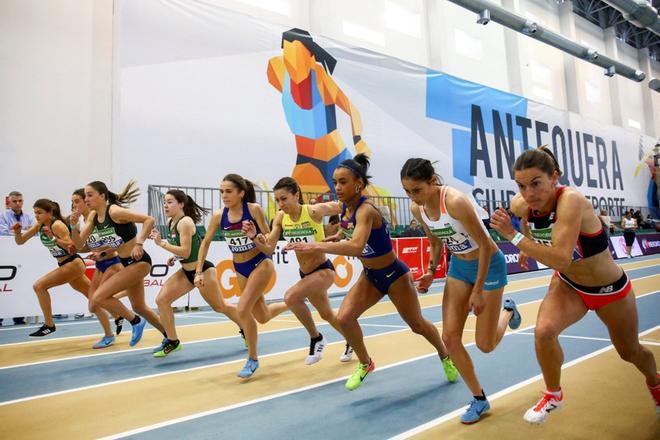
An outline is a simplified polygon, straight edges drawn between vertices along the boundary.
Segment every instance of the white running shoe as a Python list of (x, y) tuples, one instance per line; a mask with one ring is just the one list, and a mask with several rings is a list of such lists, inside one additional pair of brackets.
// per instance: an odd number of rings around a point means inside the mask
[(553, 411), (561, 409), (564, 406), (563, 391), (558, 398), (551, 393), (543, 392), (543, 397), (531, 408), (524, 414), (524, 420), (530, 423), (539, 424), (544, 422), (546, 417)]
[(352, 358), (353, 352), (353, 350), (351, 346), (347, 343), (345, 345), (345, 350), (340, 357), (340, 362), (350, 362)]
[(322, 353), (326, 344), (321, 334), (320, 336), (321, 338), (319, 341), (315, 342), (310, 341), (309, 355), (307, 357), (305, 361), (305, 365), (310, 365), (314, 364), (318, 362), (322, 359)]

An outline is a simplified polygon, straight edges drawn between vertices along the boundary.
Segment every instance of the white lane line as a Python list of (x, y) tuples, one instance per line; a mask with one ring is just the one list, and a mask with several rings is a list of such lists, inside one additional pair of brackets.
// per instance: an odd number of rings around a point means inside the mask
[[(154, 349), (155, 345), (150, 347), (136, 349), (136, 348), (81, 355), (55, 359), (12, 365), (0, 367), (0, 371), (6, 369), (17, 368), (36, 365), (95, 357), (128, 353)], [(232, 338), (236, 338), (239, 336), (226, 336), (224, 337), (212, 338), (190, 341), (183, 345), (188, 345)], [(303, 329), (303, 325), (298, 325), (291, 327), (261, 332), (258, 333), (260, 335), (299, 329)], [(361, 320), (371, 319), (384, 317), (398, 315), (397, 311), (362, 317)], [(537, 303), (543, 300), (541, 299), (523, 303), (516, 304), (519, 306)], [(315, 322), (317, 326), (330, 326), (326, 321)], [(439, 305), (422, 306), (422, 310), (428, 309), (441, 306)], [(30, 343), (31, 342), (23, 343), (5, 344), (5, 346), (10, 345), (18, 345)], [(474, 315), (470, 314), (467, 318), (474, 318)], [(442, 321), (438, 321), (433, 324), (442, 324)], [(299, 321), (285, 321), (291, 323)], [(402, 326), (401, 328), (407, 329), (407, 326)], [(364, 325), (361, 321), (359, 325)], [(273, 321), (279, 320), (275, 318)]]
[[(26, 344), (33, 344), (37, 343), (50, 342), (54, 343), (59, 341), (81, 339), (97, 336), (96, 334), (82, 335), (49, 339), (45, 340), (26, 341), (11, 343), (0, 343), (0, 348), (7, 346), (12, 346)], [(541, 285), (539, 286), (529, 287), (506, 291), (504, 295), (523, 292), (533, 289), (545, 287)], [(31, 328), (37, 328), (40, 326), (19, 326), (5, 329), (0, 328), (0, 332), (5, 331), (25, 330)], [(196, 324), (186, 324), (177, 327), (179, 328), (197, 326), (207, 326), (213, 323), (198, 323)], [(70, 323), (57, 324), (61, 326), (68, 325), (91, 324), (97, 324), (97, 321), (88, 321), (90, 322)], [(184, 317), (188, 314), (207, 314), (216, 312), (201, 311), (203, 312), (188, 312), (184, 315), (180, 316), (175, 315), (175, 318)], [(418, 298), (429, 297), (434, 297), (441, 296), (443, 293), (433, 293), (431, 294), (420, 294)], [(539, 279), (548, 276), (547, 274), (537, 276), (516, 281), (527, 281)], [(646, 276), (637, 278), (633, 278), (633, 281), (640, 280), (656, 276), (656, 274)], [(653, 267), (650, 265), (634, 269), (632, 270), (638, 270)], [(231, 321), (227, 319), (223, 319), (218, 322), (222, 323)], [(388, 299), (378, 303), (388, 303), (392, 301)], [(439, 307), (439, 304), (434, 306), (428, 306), (422, 308), (435, 307)]]
[[(464, 406), (435, 419), (392, 437), (388, 440), (404, 440), (421, 433), (450, 420), (453, 420), (463, 414), (467, 406)], [(489, 396), (489, 401), (493, 401), (512, 393), (530, 384), (542, 379), (542, 373), (531, 378), (527, 379)], [(614, 348), (612, 344), (562, 365), (562, 370), (564, 370), (601, 354)], [(639, 337), (652, 332), (660, 328), (660, 325), (639, 333)]]
[[(158, 377), (210, 368), (213, 368), (234, 363), (241, 364), (245, 361), (242, 359), (235, 360), (178, 370), (147, 375), (91, 385), (87, 386), (27, 397), (4, 402), (0, 402), (0, 406), (4, 406), (22, 402), (60, 395), (107, 386), (131, 382)], [(268, 354), (264, 355), (260, 355), (260, 358), (272, 357), (294, 352), (300, 350), (308, 350), (308, 346)], [(369, 339), (375, 337), (398, 333), (406, 330), (393, 330), (391, 331), (365, 336), (364, 339)], [(338, 344), (343, 346), (346, 342), (342, 340), (328, 344), (326, 345), (333, 345)], [(288, 330), (288, 329), (271, 331), (273, 332)], [(437, 352), (433, 354), (437, 356)]]
[[(343, 376), (338, 378), (275, 394), (244, 402), (193, 414), (186, 416), (147, 426), (101, 438), (100, 440), (106, 440), (117, 439), (126, 437), (188, 421), (198, 419), (203, 417), (220, 413), (247, 406), (302, 392), (311, 390), (347, 379), (350, 376)], [(373, 374), (385, 370), (421, 360), (431, 357), (438, 356), (437, 352), (430, 354), (424, 355), (391, 364), (382, 367), (378, 367)], [(517, 331), (524, 331), (534, 326), (528, 326)], [(464, 345), (466, 347), (475, 345), (475, 342)], [(505, 336), (517, 333), (515, 332), (505, 334)]]
[[(578, 336), (570, 335), (566, 335), (560, 334), (559, 336), (560, 338), (585, 340), (596, 341), (611, 342), (611, 339), (607, 338), (589, 337)], [(534, 333), (526, 332), (521, 332), (518, 334), (534, 336)]]
[[(94, 357), (121, 354), (149, 350), (153, 349), (155, 346), (144, 348), (134, 349), (126, 349), (118, 351), (106, 352), (67, 357), (63, 358), (46, 360), (0, 367), (0, 371), (2, 370), (57, 362), (74, 360)], [(185, 345), (195, 344), (216, 341), (233, 338), (237, 338), (239, 336), (223, 336), (225, 337), (211, 338), (198, 340), (187, 342)], [(261, 332), (258, 334), (268, 334), (299, 329), (303, 329), (302, 325), (292, 327)], [(388, 316), (395, 315), (399, 312), (393, 312), (391, 313), (385, 313), (361, 318), (364, 319), (370, 319)], [(636, 296), (636, 299), (642, 298), (660, 292), (660, 290)], [(521, 306), (541, 302), (541, 299), (531, 301), (517, 304), (517, 306)], [(319, 326), (330, 326), (326, 321), (320, 321), (315, 324)], [(386, 326), (388, 325), (370, 324), (359, 323), (363, 326)], [(435, 307), (439, 307), (439, 305), (422, 306), (422, 310)], [(441, 325), (443, 321), (436, 321), (434, 325)], [(464, 331), (471, 332), (476, 331), (472, 329), (464, 329)], [(19, 345), (24, 343), (17, 343), (15, 344), (4, 344), (7, 345)], [(468, 318), (475, 318), (471, 312)], [(406, 326), (399, 327), (403, 329), (409, 328)], [(298, 322), (296, 321), (286, 321), (289, 322)]]
[(659, 346), (660, 346), (660, 342), (648, 341), (641, 340), (640, 343), (644, 345)]
[[(360, 323), (361, 328), (362, 327), (375, 327), (394, 328), (409, 329), (409, 327), (405, 325), (397, 325), (377, 324), (366, 324)], [(442, 321), (438, 322), (441, 323), (441, 322)]]

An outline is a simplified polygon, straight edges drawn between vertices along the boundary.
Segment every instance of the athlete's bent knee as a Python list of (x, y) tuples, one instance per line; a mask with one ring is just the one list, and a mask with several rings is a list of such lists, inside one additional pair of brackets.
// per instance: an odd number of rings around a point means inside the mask
[(489, 338), (477, 338), (476, 341), (476, 345), (478, 349), (484, 353), (488, 353), (492, 352), (495, 348), (496, 346), (495, 341)]
[(553, 341), (557, 339), (560, 333), (560, 332), (555, 326), (550, 323), (541, 323), (536, 326), (534, 334), (535, 334), (535, 340), (540, 343), (545, 343)]
[(462, 345), (461, 335), (459, 333), (443, 331), (441, 337), (447, 349), (450, 353), (457, 348)]

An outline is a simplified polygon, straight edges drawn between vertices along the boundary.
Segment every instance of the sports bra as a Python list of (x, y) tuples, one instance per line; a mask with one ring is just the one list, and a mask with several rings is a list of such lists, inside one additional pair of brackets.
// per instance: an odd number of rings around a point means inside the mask
[[(381, 217), (381, 226), (375, 229), (371, 229), (369, 237), (361, 255), (362, 258), (376, 258), (387, 254), (392, 251), (392, 244), (389, 231), (389, 226), (380, 213)], [(347, 238), (351, 239), (356, 222), (356, 213), (358, 209), (368, 198), (362, 195), (350, 219), (346, 220), (344, 218), (346, 211), (345, 203), (342, 208), (340, 226)]]

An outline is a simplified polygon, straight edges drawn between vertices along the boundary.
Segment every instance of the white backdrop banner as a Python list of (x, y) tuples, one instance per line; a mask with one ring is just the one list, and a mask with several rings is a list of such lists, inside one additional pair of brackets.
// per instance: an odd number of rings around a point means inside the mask
[[(41, 316), (42, 312), (32, 287), (34, 282), (49, 271), (58, 267), (56, 262), (37, 239), (32, 239), (20, 247), (15, 244), (13, 237), (0, 236), (0, 318), (7, 318), (19, 316)], [(276, 269), (275, 275), (267, 287), (265, 298), (269, 300), (281, 300), (289, 287), (299, 280), (299, 267), (294, 254), (284, 251), (285, 242), (279, 242), (273, 257)], [(150, 275), (144, 279), (146, 303), (156, 309), (155, 298), (167, 278), (181, 268), (178, 263), (171, 267), (167, 266), (167, 261), (171, 254), (154, 245), (152, 241), (147, 241), (145, 248), (152, 258), (153, 264)], [(207, 259), (215, 264), (223, 296), (228, 302), (236, 303), (240, 293), (229, 250), (224, 242), (212, 242)], [(74, 313), (82, 313), (87, 311), (87, 299), (81, 294), (67, 285), (50, 289), (53, 313), (69, 314)], [(342, 292), (346, 292), (357, 279), (362, 269), (362, 264), (355, 258), (339, 256), (329, 256), (336, 268), (335, 281), (329, 290), (330, 294)], [(190, 300), (190, 306), (203, 306), (207, 304), (195, 288), (189, 296), (184, 296), (175, 302), (173, 306), (186, 306)], [(94, 261), (86, 260), (88, 276), (94, 272)], [(123, 298), (124, 302), (129, 305), (128, 300)]]
[[(616, 219), (625, 206), (658, 206), (650, 176), (651, 152), (656, 140), (612, 125), (604, 124), (514, 95), (360, 48), (347, 46), (317, 35), (299, 37), (302, 42), (287, 55), (283, 48), (294, 39), (288, 29), (201, 2), (189, 2), (185, 10), (168, 1), (120, 1), (120, 127), (117, 185), (136, 177), (142, 185), (167, 183), (173, 185), (215, 187), (226, 173), (238, 173), (269, 190), (280, 177), (294, 175), (305, 191), (332, 191), (331, 173), (338, 162), (367, 147), (371, 152), (373, 183), (378, 193), (405, 196), (398, 177), (403, 163), (410, 157), (424, 157), (436, 162), (436, 170), (447, 183), (473, 195), (478, 200), (509, 200), (517, 190), (511, 170), (515, 158), (525, 150), (547, 144), (555, 151), (563, 174), (560, 183), (577, 187), (597, 207), (607, 207)], [(336, 66), (327, 60), (328, 55), (336, 60)]]

